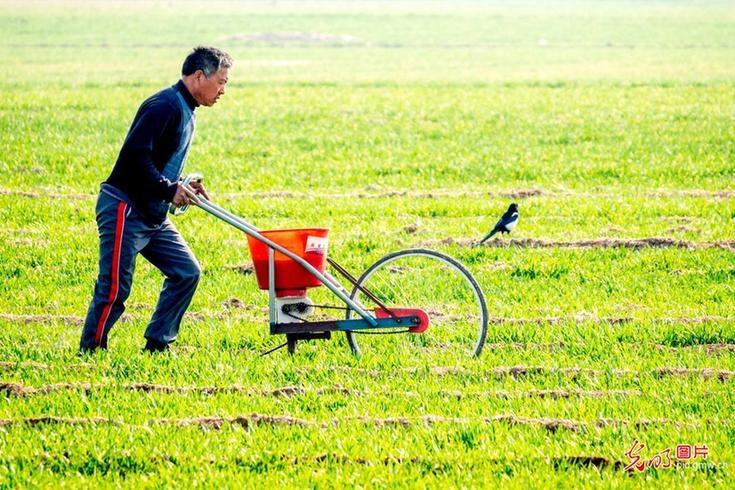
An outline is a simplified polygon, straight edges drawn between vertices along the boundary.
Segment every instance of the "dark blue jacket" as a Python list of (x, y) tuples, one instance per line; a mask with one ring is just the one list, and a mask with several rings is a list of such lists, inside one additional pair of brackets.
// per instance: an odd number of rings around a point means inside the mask
[(103, 190), (130, 203), (147, 221), (156, 224), (164, 221), (168, 205), (173, 199), (194, 132), (195, 122), (194, 110), (198, 105), (183, 83), (179, 82), (151, 96), (142, 103), (132, 123), (117, 160), (108, 179), (103, 184)]

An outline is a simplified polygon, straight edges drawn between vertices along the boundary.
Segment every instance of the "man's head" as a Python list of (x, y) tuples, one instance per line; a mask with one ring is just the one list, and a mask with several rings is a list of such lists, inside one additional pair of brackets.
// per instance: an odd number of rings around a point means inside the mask
[(225, 86), (228, 81), (229, 68), (234, 64), (232, 58), (226, 53), (214, 47), (200, 47), (195, 48), (186, 58), (182, 67), (182, 80), (198, 104), (205, 106), (212, 106), (225, 91)]

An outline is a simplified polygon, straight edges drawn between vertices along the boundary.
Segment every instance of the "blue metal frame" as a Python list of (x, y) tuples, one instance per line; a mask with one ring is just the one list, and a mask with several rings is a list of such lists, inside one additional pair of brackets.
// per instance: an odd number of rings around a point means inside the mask
[(285, 323), (277, 324), (271, 323), (271, 333), (276, 334), (303, 333), (312, 332), (341, 331), (350, 331), (374, 329), (395, 328), (409, 328), (418, 326), (420, 322), (419, 316), (407, 316), (399, 317), (375, 318), (377, 325), (372, 325), (361, 319), (353, 319), (321, 321), (298, 323)]

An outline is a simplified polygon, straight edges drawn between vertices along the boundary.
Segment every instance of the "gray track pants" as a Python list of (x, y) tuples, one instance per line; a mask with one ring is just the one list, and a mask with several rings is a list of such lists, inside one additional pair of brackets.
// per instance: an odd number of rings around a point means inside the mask
[(100, 241), (99, 274), (95, 285), (93, 297), (84, 323), (80, 344), (81, 349), (107, 348), (107, 334), (126, 308), (124, 304), (130, 293), (136, 257), (139, 253), (164, 274), (165, 280), (157, 305), (145, 332), (145, 337), (166, 344), (176, 339), (182, 318), (190, 303), (197, 286), (201, 272), (200, 265), (178, 231), (168, 218), (160, 226), (147, 225), (130, 205), (101, 191), (97, 203), (96, 212)]

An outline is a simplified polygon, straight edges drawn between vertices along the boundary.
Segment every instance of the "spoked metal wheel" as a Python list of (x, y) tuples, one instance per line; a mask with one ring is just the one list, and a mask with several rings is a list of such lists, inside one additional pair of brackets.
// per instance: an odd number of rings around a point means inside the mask
[[(479, 355), (483, 347), (487, 333), (488, 314), (485, 300), (481, 288), (464, 266), (454, 259), (442, 253), (425, 249), (407, 249), (384, 256), (360, 275), (350, 297), (371, 312), (378, 307), (360, 287), (366, 289), (389, 308), (421, 308), (429, 317), (429, 328), (423, 333), (410, 333), (403, 329), (381, 329), (346, 331), (348, 343), (355, 354), (370, 350), (379, 353), (396, 352), (399, 356), (407, 349), (419, 347), (441, 353), (449, 351), (475, 356)], [(347, 319), (358, 317), (354, 311), (348, 310)]]

